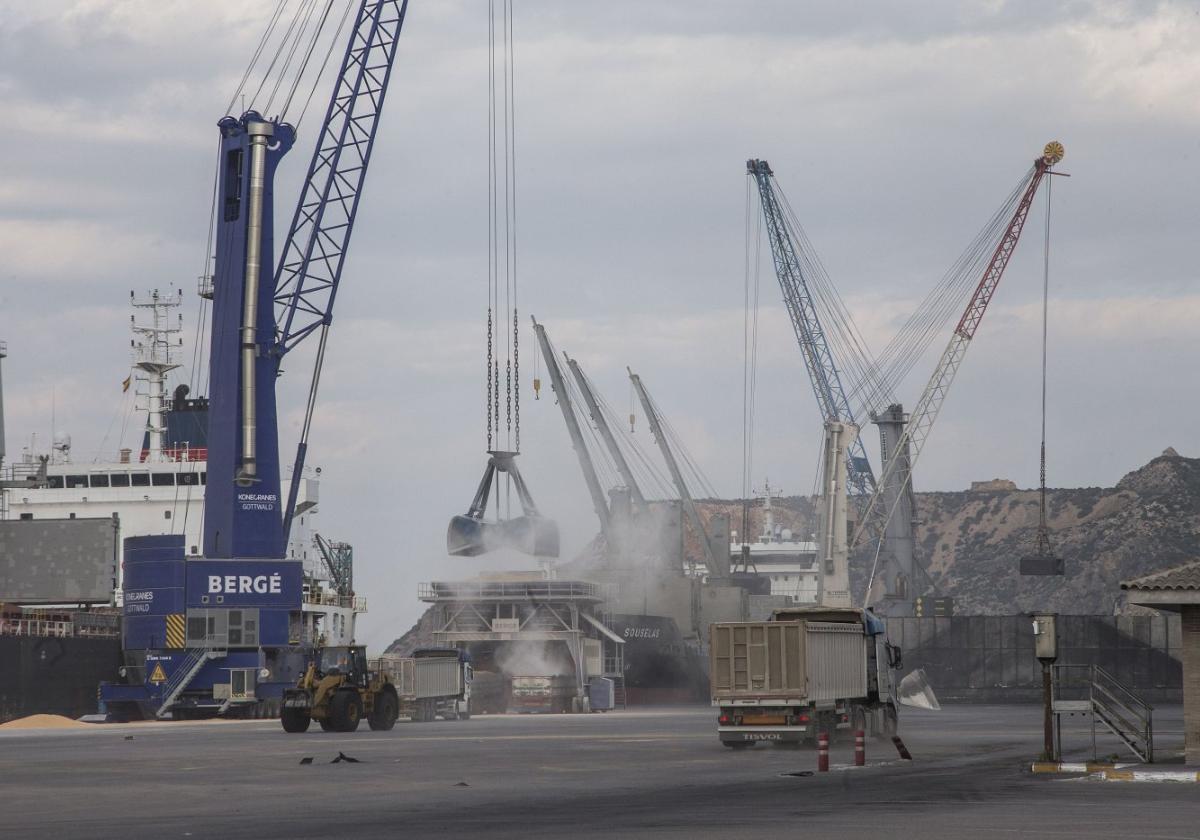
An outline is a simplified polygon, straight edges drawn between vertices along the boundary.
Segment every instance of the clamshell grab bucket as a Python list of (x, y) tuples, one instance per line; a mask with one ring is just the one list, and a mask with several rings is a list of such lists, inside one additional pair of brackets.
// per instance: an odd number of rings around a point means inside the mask
[[(558, 558), (560, 550), (559, 530), (556, 521), (541, 516), (515, 464), (515, 452), (489, 451), (488, 465), (471, 506), (466, 514), (453, 516), (449, 524), (447, 534), (447, 552), (453, 556), (476, 556), (502, 549), (511, 549), (537, 557)], [(486, 521), (484, 515), (493, 484), (498, 478), (498, 473), (507, 473), (516, 489), (524, 515), (499, 521)]]

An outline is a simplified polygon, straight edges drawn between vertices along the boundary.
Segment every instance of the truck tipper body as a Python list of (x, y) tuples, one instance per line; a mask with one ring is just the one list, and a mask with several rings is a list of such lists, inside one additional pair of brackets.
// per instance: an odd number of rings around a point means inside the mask
[(470, 717), (470, 699), (472, 668), (469, 660), (464, 653), (455, 649), (430, 648), (417, 650), (409, 657), (385, 657), (381, 660), (383, 668), (396, 688), (399, 701), (399, 715), (415, 721), (430, 722), (439, 716), (449, 720), (465, 719)]
[(860, 729), (882, 734), (894, 734), (897, 718), (890, 666), (898, 651), (887, 643), (883, 621), (868, 610), (814, 607), (777, 611), (770, 621), (714, 623), (710, 628), (710, 671), (712, 704), (719, 709), (718, 732), (721, 742), (729, 747), (749, 746), (758, 742), (800, 743), (814, 741), (818, 733)]

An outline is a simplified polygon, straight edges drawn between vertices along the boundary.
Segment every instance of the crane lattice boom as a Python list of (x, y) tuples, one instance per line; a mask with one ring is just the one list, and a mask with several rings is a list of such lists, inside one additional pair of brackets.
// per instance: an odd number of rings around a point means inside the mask
[(276, 351), (283, 355), (318, 327), (330, 323), (334, 301), (367, 170), (406, 11), (408, 0), (364, 0), (358, 11), (342, 66), (286, 241), (275, 280), (275, 298), (280, 326)]
[[(921, 397), (911, 413), (902, 436), (896, 447), (900, 452), (907, 443), (910, 450), (910, 467), (916, 463), (963, 359), (1000, 281), (1020, 237), (1038, 187), (1052, 166), (1063, 158), (1062, 144), (1052, 142), (1046, 146), (1042, 157), (1035, 161), (1029, 181), (1015, 210), (958, 324)], [(881, 503), (883, 491), (896, 477), (896, 470), (902, 459), (892, 459), (878, 481), (878, 486), (865, 507), (851, 544), (851, 550), (865, 540), (869, 542), (879, 538), (892, 515), (895, 503), (888, 510)]]
[[(777, 277), (783, 294), (783, 299), (808, 370), (812, 386), (824, 420), (857, 425), (842, 383), (840, 374), (803, 272), (796, 245), (773, 185), (773, 173), (768, 163), (762, 160), (748, 160), (747, 171), (756, 181)], [(849, 483), (854, 492), (865, 497), (874, 491), (876, 483), (861, 440), (856, 439), (846, 451)]]

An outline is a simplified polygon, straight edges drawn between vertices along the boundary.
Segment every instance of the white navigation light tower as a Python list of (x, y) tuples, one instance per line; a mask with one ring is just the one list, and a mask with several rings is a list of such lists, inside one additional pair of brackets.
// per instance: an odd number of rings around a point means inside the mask
[[(163, 450), (166, 430), (166, 374), (179, 366), (172, 358), (172, 348), (181, 346), (182, 315), (178, 315), (172, 327), (170, 312), (181, 305), (182, 292), (163, 294), (156, 289), (144, 300), (138, 300), (131, 291), (130, 298), (136, 314), (131, 315), (131, 327), (134, 337), (131, 341), (134, 367), (143, 373), (136, 378), (140, 382), (147, 382), (147, 392), (137, 394), (146, 397), (148, 450), (145, 459), (148, 463), (170, 460), (171, 456)], [(149, 320), (145, 323), (139, 322), (137, 311), (142, 311)]]

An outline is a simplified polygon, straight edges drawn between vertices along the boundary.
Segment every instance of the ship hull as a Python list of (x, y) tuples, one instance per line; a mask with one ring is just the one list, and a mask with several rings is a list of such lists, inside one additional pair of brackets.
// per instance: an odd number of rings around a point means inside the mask
[(708, 701), (707, 657), (697, 642), (684, 639), (674, 618), (668, 616), (641, 614), (612, 614), (609, 619), (611, 628), (623, 641), (625, 695), (627, 704), (632, 706), (701, 703)]
[(40, 713), (61, 715), (74, 718), (97, 712), (97, 687), (103, 681), (117, 681), (122, 661), (120, 638), (104, 638), (13, 636), (0, 636), (0, 722)]

